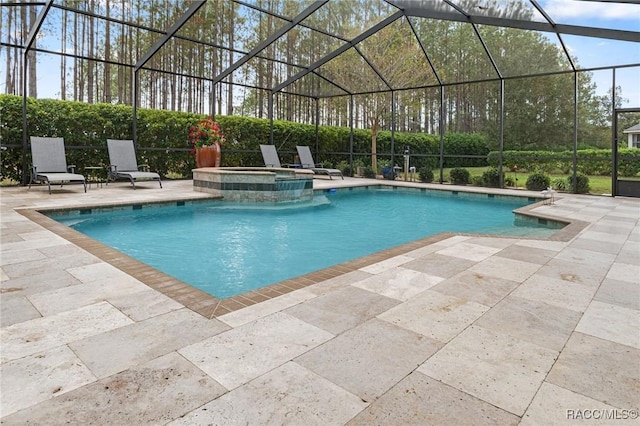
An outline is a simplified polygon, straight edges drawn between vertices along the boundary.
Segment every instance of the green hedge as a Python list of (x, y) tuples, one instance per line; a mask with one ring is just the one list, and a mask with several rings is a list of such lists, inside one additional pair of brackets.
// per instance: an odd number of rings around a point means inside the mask
[[(573, 166), (573, 151), (568, 150), (559, 152), (541, 151), (503, 151), (503, 167), (512, 170), (515, 164), (519, 169), (529, 171), (538, 170), (550, 173), (554, 171), (560, 171), (566, 174), (571, 173)], [(586, 175), (612, 176), (611, 150), (603, 149), (584, 149), (577, 151), (577, 171)], [(640, 172), (640, 148), (618, 148), (618, 175), (623, 176), (634, 176)], [(499, 163), (499, 151), (491, 151), (488, 157), (489, 166), (497, 167)]]
[[(108, 166), (106, 139), (133, 139), (132, 108), (128, 106), (107, 104), (89, 104), (80, 102), (27, 98), (27, 135), (65, 137), (68, 164), (75, 164), (80, 174), (85, 166)], [(138, 109), (137, 130), (139, 163), (145, 163), (165, 177), (170, 172), (189, 178), (195, 165), (188, 139), (188, 129), (200, 119), (202, 115), (161, 110)], [(216, 116), (226, 137), (222, 157), (222, 166), (263, 166), (259, 144), (269, 143), (270, 120), (232, 116)], [(22, 174), (22, 96), (0, 95), (0, 140), (3, 146), (0, 178), (18, 180)], [(461, 167), (484, 166), (489, 152), (485, 138), (478, 134), (446, 134), (444, 142), (444, 154), (454, 156), (472, 156), (476, 158), (445, 157), (445, 167)], [(411, 147), (411, 166), (437, 168), (439, 164), (439, 136), (395, 132), (394, 162), (400, 166), (405, 145)], [(331, 167), (349, 160), (351, 129), (343, 127), (319, 126), (318, 132), (316, 161)], [(293, 163), (296, 145), (307, 145), (316, 148), (316, 126), (275, 120), (274, 125), (274, 141), (283, 163)], [(353, 159), (364, 166), (370, 164), (371, 134), (369, 130), (355, 129), (353, 133)], [(380, 158), (389, 162), (391, 150), (391, 131), (380, 131), (377, 138), (377, 151)]]
[[(443, 143), (444, 168), (467, 167), (481, 167), (487, 165), (486, 158), (489, 152), (486, 138), (479, 134), (461, 134), (454, 133), (445, 135)], [(439, 169), (440, 139), (439, 135), (407, 133), (395, 133), (395, 145), (396, 164), (402, 164), (405, 145), (409, 147), (411, 158), (411, 165), (417, 169), (424, 168)], [(391, 151), (391, 131), (380, 131), (378, 135), (378, 152), (387, 153)], [(370, 152), (370, 135), (368, 131), (363, 146), (357, 146), (359, 152)]]

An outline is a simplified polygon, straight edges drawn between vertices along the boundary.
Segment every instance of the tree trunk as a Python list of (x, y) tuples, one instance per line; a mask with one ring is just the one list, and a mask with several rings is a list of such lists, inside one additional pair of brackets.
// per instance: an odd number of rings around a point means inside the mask
[[(104, 83), (103, 102), (110, 103), (112, 98), (111, 91), (111, 64), (107, 63), (104, 63)], [(107, 18), (105, 32), (105, 58), (107, 61), (111, 60), (111, 51), (110, 28), (110, 22)], [(106, 17), (110, 19), (110, 0), (106, 0)]]
[(61, 62), (60, 69), (60, 94), (61, 100), (66, 100), (66, 56), (67, 24), (67, 20), (68, 20), (66, 11), (62, 13), (62, 34), (61, 38), (62, 42), (62, 53), (63, 53), (60, 57)]
[[(78, 91), (79, 69), (79, 61), (77, 57), (73, 57), (73, 67), (74, 71), (73, 76), (73, 91), (72, 100), (78, 100)], [(79, 14), (74, 14), (73, 31), (73, 45), (78, 47), (79, 39)]]
[[(229, 40), (229, 46), (234, 46), (235, 36), (235, 32), (234, 17), (235, 13), (234, 8), (235, 3), (229, 1), (229, 18), (228, 22)], [(227, 115), (233, 115), (233, 77), (234, 73), (229, 74), (229, 81), (230, 83), (227, 87)], [(229, 62), (226, 66), (231, 66), (234, 62), (234, 52), (231, 50), (229, 50)]]
[[(32, 97), (37, 98), (37, 70), (36, 53), (33, 49), (28, 54), (28, 96)], [(37, 18), (36, 13), (36, 8), (32, 7), (33, 8), (29, 8), (29, 27), (31, 27)], [(36, 48), (37, 40), (34, 39), (32, 49)]]
[[(95, 87), (94, 78), (95, 61), (88, 60), (86, 65), (87, 71), (87, 103), (94, 103), (94, 93)], [(94, 39), (95, 35), (94, 26), (94, 17), (88, 17), (89, 23), (87, 35), (88, 39), (88, 57), (94, 57)], [(94, 14), (95, 10), (95, 0), (91, 0), (89, 3), (89, 12)]]
[[(13, 77), (12, 68), (12, 54), (13, 48), (8, 46), (6, 48), (6, 64), (5, 87), (5, 93), (10, 94), (14, 94), (14, 81)], [(13, 13), (9, 12), (8, 14), (6, 26), (8, 35), (13, 33)], [(10, 35), (8, 39), (10, 43), (12, 39)], [(16, 7), (11, 10), (17, 9)], [(13, 72), (15, 72), (14, 68)]]

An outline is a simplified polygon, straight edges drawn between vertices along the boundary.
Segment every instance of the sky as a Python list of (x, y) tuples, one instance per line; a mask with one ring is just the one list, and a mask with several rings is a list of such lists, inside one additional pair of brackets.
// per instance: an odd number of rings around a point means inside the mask
[[(538, 2), (556, 23), (571, 25), (589, 26), (610, 29), (628, 30), (640, 32), (640, 4), (585, 1), (586, 0), (543, 0)], [(584, 68), (590, 68), (603, 66), (608, 62), (613, 62), (617, 64), (628, 63), (640, 63), (640, 43), (624, 42), (612, 40), (563, 35), (563, 39), (570, 53), (578, 58), (579, 65)], [(616, 73), (616, 86), (622, 86), (622, 97), (628, 100), (622, 107), (640, 107), (640, 67), (630, 69), (619, 69)], [(597, 86), (598, 95), (605, 95), (612, 85), (612, 71), (599, 71), (593, 73), (593, 80)]]
[[(640, 32), (640, 4), (601, 2), (586, 0), (539, 0), (539, 3), (556, 23), (562, 24), (599, 27), (609, 29), (631, 30)], [(580, 68), (603, 67), (612, 63), (618, 64), (640, 63), (640, 43), (624, 42), (586, 37), (563, 35), (563, 40), (570, 53), (577, 58)], [(37, 95), (41, 98), (59, 98), (59, 59), (53, 55), (39, 55), (38, 71), (39, 79)], [(624, 103), (622, 107), (640, 107), (640, 66), (635, 68), (619, 69), (616, 73), (616, 85), (622, 87), (622, 97), (629, 101)], [(593, 72), (593, 81), (597, 86), (597, 95), (606, 95), (612, 84), (612, 71), (607, 71)], [(4, 85), (5, 61), (0, 59), (0, 85)]]

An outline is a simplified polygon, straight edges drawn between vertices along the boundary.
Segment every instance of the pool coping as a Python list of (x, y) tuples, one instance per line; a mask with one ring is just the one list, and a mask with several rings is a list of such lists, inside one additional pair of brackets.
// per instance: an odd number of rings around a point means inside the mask
[[(532, 211), (536, 208), (547, 203), (544, 199), (514, 210), (514, 214), (518, 214), (542, 220), (561, 222), (567, 224), (549, 237), (506, 235), (452, 232), (444, 232), (386, 249), (345, 262), (279, 282), (254, 290), (224, 299), (220, 299), (194, 287), (87, 236), (65, 225), (46, 215), (47, 212), (101, 209), (133, 206), (139, 204), (152, 205), (208, 202), (222, 198), (213, 196), (199, 199), (187, 198), (178, 198), (140, 203), (101, 203), (90, 205), (58, 207), (17, 208), (16, 211), (30, 220), (92, 254), (101, 260), (113, 266), (205, 317), (211, 319), (351, 272), (376, 263), (413, 251), (454, 236), (466, 236), (557, 241), (569, 241), (589, 224), (585, 222), (563, 218)], [(395, 188), (406, 186), (382, 183), (368, 186), (389, 186)], [(486, 192), (466, 191), (457, 189), (454, 191), (478, 194), (491, 194)], [(499, 194), (510, 197), (516, 197), (519, 195)], [(451, 188), (440, 190), (452, 192)], [(361, 187), (366, 185), (353, 185), (353, 187)], [(521, 197), (532, 198), (529, 194)]]

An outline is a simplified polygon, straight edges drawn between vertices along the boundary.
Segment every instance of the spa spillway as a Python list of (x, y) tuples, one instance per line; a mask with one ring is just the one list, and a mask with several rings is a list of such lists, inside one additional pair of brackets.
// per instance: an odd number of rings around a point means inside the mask
[(271, 203), (313, 200), (313, 172), (309, 170), (289, 168), (239, 167), (220, 167), (218, 168), (201, 168), (193, 170), (193, 185), (195, 191), (204, 192), (222, 196), (224, 200), (235, 202), (264, 202)]

